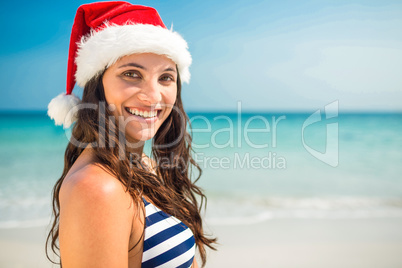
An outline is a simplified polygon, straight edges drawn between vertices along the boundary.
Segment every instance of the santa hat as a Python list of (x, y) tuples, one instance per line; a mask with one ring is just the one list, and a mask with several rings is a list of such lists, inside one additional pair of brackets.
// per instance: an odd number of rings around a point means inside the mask
[(135, 5), (125, 2), (101, 2), (82, 5), (78, 8), (72, 29), (68, 60), (66, 93), (62, 93), (51, 101), (48, 106), (48, 115), (55, 120), (55, 124), (68, 128), (75, 121), (76, 113), (74, 107), (80, 103), (80, 99), (72, 93), (75, 83), (82, 87), (95, 76), (100, 74), (123, 56), (139, 53), (153, 53), (166, 56), (176, 63), (182, 81), (188, 83), (190, 78), (189, 67), (192, 61), (186, 41), (175, 31), (167, 29), (156, 10), (150, 7)]

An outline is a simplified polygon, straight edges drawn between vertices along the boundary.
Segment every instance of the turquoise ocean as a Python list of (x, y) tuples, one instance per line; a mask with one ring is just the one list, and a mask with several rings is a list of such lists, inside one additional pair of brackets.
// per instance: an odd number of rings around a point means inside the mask
[[(257, 113), (190, 113), (196, 162), (204, 169), (198, 184), (205, 190), (208, 200), (205, 218), (208, 223), (218, 225), (247, 224), (281, 218), (348, 219), (353, 218), (402, 218), (402, 113), (341, 113), (335, 117), (306, 124), (311, 113)], [(49, 225), (51, 212), (51, 189), (62, 173), (64, 152), (70, 133), (55, 125), (44, 112), (1, 112), (0, 117), (0, 228), (11, 228)]]

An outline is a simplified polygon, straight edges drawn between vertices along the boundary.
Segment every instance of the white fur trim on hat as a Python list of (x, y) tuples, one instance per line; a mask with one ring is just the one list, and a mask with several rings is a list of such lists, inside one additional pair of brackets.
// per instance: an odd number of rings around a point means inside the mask
[(48, 114), (50, 118), (55, 120), (55, 125), (63, 125), (63, 128), (69, 128), (76, 120), (76, 106), (80, 103), (80, 99), (74, 94), (66, 95), (66, 93), (62, 93), (53, 99), (52, 99), (48, 106)]
[(181, 81), (189, 83), (190, 77), (189, 67), (192, 61), (188, 48), (187, 42), (176, 32), (161, 27), (148, 24), (129, 24), (125, 25), (108, 25), (103, 29), (99, 31), (92, 31), (90, 35), (82, 38), (78, 46), (76, 61), (77, 69), (75, 76), (78, 85), (82, 87), (92, 78), (102, 72), (116, 62), (121, 57), (137, 53), (153, 53), (166, 56), (176, 63), (180, 75)]

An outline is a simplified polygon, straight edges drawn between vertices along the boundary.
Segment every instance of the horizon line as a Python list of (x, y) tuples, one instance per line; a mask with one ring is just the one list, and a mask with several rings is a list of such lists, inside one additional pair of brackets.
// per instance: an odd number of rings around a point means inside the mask
[[(309, 114), (318, 110), (324, 111), (321, 109), (313, 109), (309, 110), (305, 109), (301, 110), (292, 110), (288, 109), (278, 110), (251, 110), (247, 110), (242, 109), (242, 114), (269, 114), (267, 113), (276, 114)], [(0, 115), (7, 115), (30, 114), (42, 114), (46, 115), (48, 110), (40, 109), (0, 109)], [(339, 114), (402, 114), (402, 109), (400, 110), (343, 110), (339, 110)], [(186, 113), (191, 114), (201, 113), (208, 114), (224, 113), (231, 114), (236, 114), (239, 112), (236, 110), (203, 110), (186, 110)]]

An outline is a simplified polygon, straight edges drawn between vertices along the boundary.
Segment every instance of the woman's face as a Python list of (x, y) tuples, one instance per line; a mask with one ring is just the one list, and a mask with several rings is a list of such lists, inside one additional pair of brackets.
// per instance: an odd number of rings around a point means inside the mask
[(177, 73), (175, 63), (171, 60), (164, 56), (150, 53), (128, 55), (120, 59), (106, 70), (103, 76), (103, 84), (107, 103), (115, 106), (114, 114), (117, 116), (116, 121), (119, 120), (120, 127), (125, 126), (126, 139), (132, 142), (143, 141), (151, 139), (171, 112), (177, 96)]

